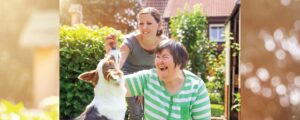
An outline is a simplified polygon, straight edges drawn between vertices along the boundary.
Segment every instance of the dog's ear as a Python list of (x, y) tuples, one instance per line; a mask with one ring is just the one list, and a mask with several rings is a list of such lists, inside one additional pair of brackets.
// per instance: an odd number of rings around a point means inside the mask
[(88, 82), (93, 84), (93, 86), (97, 86), (96, 85), (98, 81), (98, 71), (96, 70), (91, 70), (93, 71), (86, 72), (79, 75), (78, 79), (80, 79)]

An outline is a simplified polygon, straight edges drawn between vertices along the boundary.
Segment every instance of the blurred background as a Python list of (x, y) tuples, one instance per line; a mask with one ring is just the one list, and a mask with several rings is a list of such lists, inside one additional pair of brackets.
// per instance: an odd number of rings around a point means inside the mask
[[(23, 103), (28, 108), (41, 108), (42, 100), (51, 96), (57, 96), (59, 95), (58, 60), (59, 62), (58, 53), (58, 28), (59, 24), (58, 5), (59, 1), (55, 0), (47, 1), (49, 0), (11, 0), (7, 1), (1, 0), (0, 9), (0, 15), (2, 16), (0, 20), (0, 98), (2, 100), (7, 100), (13, 103)], [(0, 108), (5, 108), (4, 101), (2, 105), (0, 102)], [(56, 101), (58, 104), (58, 99)], [(4, 111), (0, 111), (0, 113)]]
[(249, 0), (241, 0), (241, 18), (240, 25), (241, 31), (240, 38), (241, 48), (240, 67), (241, 89), (241, 120), (300, 120), (300, 36), (300, 0), (262, 0), (264, 1), (256, 0), (257, 1)]

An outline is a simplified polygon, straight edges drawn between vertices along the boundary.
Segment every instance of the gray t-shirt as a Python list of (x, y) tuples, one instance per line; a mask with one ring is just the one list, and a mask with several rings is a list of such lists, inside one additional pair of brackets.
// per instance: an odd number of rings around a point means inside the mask
[[(123, 44), (127, 45), (130, 51), (128, 56), (122, 68), (122, 72), (123, 71), (125, 75), (129, 74), (142, 70), (150, 69), (154, 67), (154, 62), (155, 54), (153, 53), (149, 53), (142, 48), (138, 42), (137, 38), (135, 37), (134, 33), (127, 35), (123, 41)], [(165, 39), (164, 37), (163, 39)]]

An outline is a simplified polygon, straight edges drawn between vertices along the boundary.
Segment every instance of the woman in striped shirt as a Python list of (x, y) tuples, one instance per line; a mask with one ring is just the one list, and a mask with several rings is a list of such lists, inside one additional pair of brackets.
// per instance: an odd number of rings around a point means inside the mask
[(191, 119), (196, 120), (210, 120), (211, 113), (210, 108), (210, 101), (206, 87), (202, 79), (198, 77), (192, 73), (184, 69), (186, 66), (188, 59), (188, 54), (184, 46), (178, 42), (171, 40), (166, 40), (159, 43), (159, 44), (156, 48), (155, 54), (156, 54), (155, 60), (155, 64), (156, 68), (148, 70), (141, 71), (125, 76), (126, 84), (128, 91), (126, 96), (144, 96), (144, 120), (189, 120)]

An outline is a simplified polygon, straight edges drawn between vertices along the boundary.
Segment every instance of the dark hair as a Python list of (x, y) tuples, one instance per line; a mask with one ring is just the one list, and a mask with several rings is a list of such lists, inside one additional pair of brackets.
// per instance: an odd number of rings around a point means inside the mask
[(175, 64), (175, 68), (177, 64), (178, 65), (182, 65), (180, 67), (180, 69), (184, 69), (186, 67), (188, 60), (188, 53), (185, 47), (179, 42), (177, 42), (171, 39), (166, 39), (168, 40), (164, 40), (160, 42), (158, 46), (157, 46), (155, 50), (155, 54), (160, 53), (163, 51), (161, 50), (167, 49), (169, 50), (171, 54)]
[[(161, 14), (160, 13), (156, 8), (152, 7), (147, 7), (143, 9), (137, 14), (137, 17), (138, 19), (141, 14), (149, 14), (154, 18), (157, 23), (161, 23)], [(158, 36), (162, 35), (163, 32), (162, 29), (158, 29), (160, 30), (157, 30), (157, 32), (156, 36)]]

